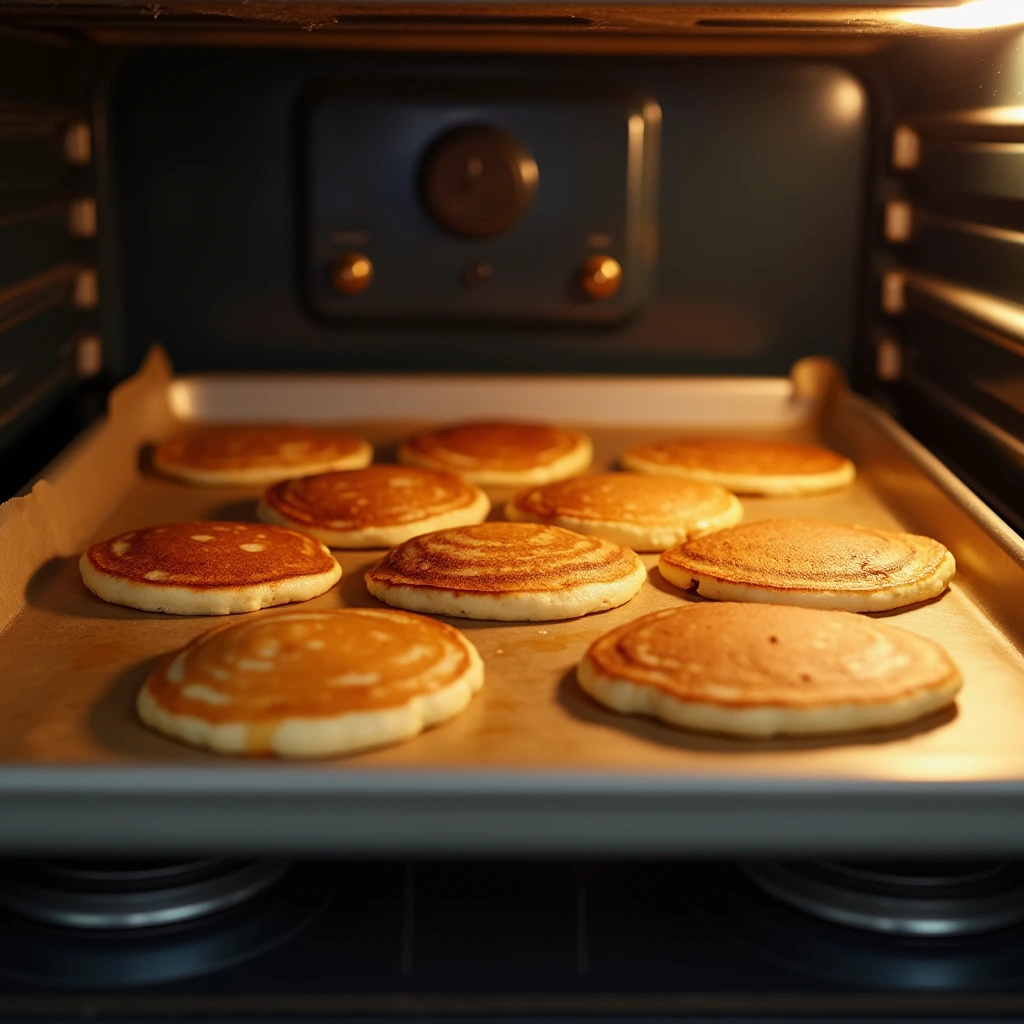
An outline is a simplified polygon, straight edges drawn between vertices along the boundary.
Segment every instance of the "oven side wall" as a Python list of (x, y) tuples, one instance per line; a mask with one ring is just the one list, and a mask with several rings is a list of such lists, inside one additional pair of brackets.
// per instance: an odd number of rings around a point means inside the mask
[(0, 454), (0, 492), (5, 496), (18, 489), (46, 461), (55, 455), (96, 411), (96, 381), (104, 358), (98, 330), (99, 285), (97, 272), (94, 150), (90, 119), (92, 47), (57, 36), (0, 28)]

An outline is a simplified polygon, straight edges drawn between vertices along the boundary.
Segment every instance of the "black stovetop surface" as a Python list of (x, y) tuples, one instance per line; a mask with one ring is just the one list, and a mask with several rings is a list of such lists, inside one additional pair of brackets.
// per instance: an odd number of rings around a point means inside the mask
[(272, 889), (241, 907), (198, 923), (134, 932), (78, 933), (0, 912), (0, 1017), (239, 1020), (363, 1019), (375, 1016), (434, 1018), (671, 1017), (745, 1019), (783, 1015), (789, 1018), (1017, 1017), (1024, 1014), (1024, 925), (972, 938), (931, 940), (877, 936), (817, 920), (762, 893), (733, 865), (675, 862), (573, 863), (407, 862), (300, 863)]

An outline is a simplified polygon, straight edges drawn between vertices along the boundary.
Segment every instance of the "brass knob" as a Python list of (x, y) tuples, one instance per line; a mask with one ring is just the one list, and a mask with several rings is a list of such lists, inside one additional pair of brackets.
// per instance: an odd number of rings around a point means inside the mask
[(331, 280), (335, 289), (342, 294), (351, 295), (362, 293), (370, 286), (373, 276), (373, 266), (370, 260), (363, 254), (356, 252), (352, 252), (341, 255), (334, 262), (331, 273)]
[(582, 288), (591, 298), (600, 300), (613, 296), (620, 288), (622, 281), (622, 268), (618, 261), (607, 255), (600, 254), (590, 257), (584, 264), (580, 280)]

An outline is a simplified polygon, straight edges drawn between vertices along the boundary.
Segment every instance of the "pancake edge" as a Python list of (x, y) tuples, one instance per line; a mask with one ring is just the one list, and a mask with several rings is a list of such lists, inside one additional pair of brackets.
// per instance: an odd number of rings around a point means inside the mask
[(580, 617), (596, 612), (609, 610), (627, 603), (639, 592), (647, 578), (647, 570), (635, 552), (636, 564), (629, 574), (617, 580), (606, 583), (585, 583), (563, 590), (510, 592), (498, 593), (456, 591), (441, 587), (390, 584), (372, 579), (373, 567), (364, 576), (369, 594), (388, 605), (414, 612), (452, 617), (496, 621), (550, 621)]
[(731, 709), (711, 702), (683, 700), (654, 686), (607, 676), (599, 672), (586, 654), (577, 667), (576, 677), (581, 689), (600, 704), (620, 714), (653, 718), (677, 728), (753, 740), (769, 739), (776, 736), (840, 735), (890, 728), (916, 721), (953, 703), (962, 686), (962, 676), (956, 666), (947, 678), (895, 700), (870, 704), (837, 703), (799, 709), (768, 706)]
[(251, 586), (193, 589), (186, 586), (159, 586), (154, 583), (140, 583), (115, 577), (96, 568), (85, 553), (78, 562), (83, 582), (94, 595), (108, 603), (150, 612), (179, 615), (223, 615), (250, 612), (283, 604), (303, 602), (324, 594), (342, 578), (341, 565), (332, 557), (335, 566), (323, 573), (308, 574)]
[(910, 584), (872, 590), (817, 590), (763, 586), (725, 580), (683, 569), (666, 562), (663, 556), (659, 559), (658, 569), (667, 582), (681, 590), (695, 593), (710, 600), (765, 603), (864, 613), (892, 610), (934, 598), (945, 592), (956, 571), (955, 558), (947, 549), (943, 560), (933, 572)]
[(309, 525), (291, 519), (267, 502), (265, 497), (261, 498), (257, 510), (258, 518), (265, 523), (283, 526), (312, 537), (331, 548), (342, 549), (360, 549), (389, 548), (422, 534), (464, 525), (476, 525), (486, 520), (491, 508), (490, 500), (481, 489), (474, 487), (476, 493), (473, 504), (464, 508), (401, 524), (367, 528), (361, 530), (341, 531)]
[(161, 474), (179, 481), (199, 486), (265, 486), (275, 484), (287, 479), (333, 471), (365, 468), (373, 462), (374, 450), (370, 443), (360, 438), (360, 448), (350, 455), (329, 460), (298, 465), (262, 467), (247, 469), (204, 470), (173, 462), (167, 462), (158, 456), (159, 447), (154, 451), (153, 465)]
[[(458, 638), (468, 654), (470, 663), (465, 672), (450, 684), (430, 694), (420, 694), (400, 706), (369, 712), (349, 712), (334, 716), (285, 718), (271, 737), (269, 753), (280, 758), (303, 759), (343, 756), (405, 741), (458, 715), (467, 707), (484, 682), (484, 665), (476, 647), (460, 634)], [(212, 724), (194, 716), (172, 714), (160, 707), (149, 692), (147, 679), (137, 695), (136, 710), (143, 723), (160, 734), (181, 743), (223, 755), (249, 755), (248, 742), (249, 727), (245, 722)]]
[(706, 535), (739, 524), (745, 513), (742, 504), (735, 495), (730, 494), (731, 504), (718, 517), (707, 517), (695, 523), (682, 522), (678, 525), (646, 527), (638, 524), (611, 520), (581, 519), (565, 515), (546, 517), (519, 508), (514, 498), (506, 503), (503, 513), (511, 521), (551, 525), (618, 544), (638, 552), (660, 552), (694, 538)]
[(619, 459), (624, 468), (650, 475), (672, 476), (700, 482), (717, 484), (736, 494), (772, 497), (798, 497), (838, 490), (852, 483), (856, 476), (856, 468), (852, 461), (843, 457), (844, 464), (832, 471), (814, 474), (742, 474), (664, 465), (650, 462), (627, 452)]
[(579, 475), (590, 467), (593, 457), (592, 441), (584, 432), (573, 430), (577, 443), (574, 449), (550, 463), (515, 471), (507, 471), (488, 469), (468, 470), (461, 466), (425, 456), (411, 448), (408, 441), (399, 446), (398, 461), (402, 464), (444, 470), (455, 473), (464, 479), (478, 486), (505, 487), (521, 487), (551, 483)]

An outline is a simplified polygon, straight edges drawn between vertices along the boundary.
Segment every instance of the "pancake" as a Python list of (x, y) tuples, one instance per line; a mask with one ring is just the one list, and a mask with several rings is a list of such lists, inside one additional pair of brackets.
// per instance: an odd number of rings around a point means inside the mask
[(731, 604), (693, 605), (648, 614), (597, 639), (576, 670), (580, 686), (598, 702), (621, 713), (650, 716), (676, 726), (758, 739), (787, 734), (834, 734), (889, 727), (913, 721), (952, 703), (961, 686), (960, 673), (944, 650), (935, 643), (880, 621), (841, 612)]
[(377, 548), (393, 546), (419, 534), (449, 527), (478, 523), (486, 519), (491, 505), (485, 493), (453, 473), (412, 467), (381, 465), (362, 469), (321, 474), (283, 482), (267, 489), (258, 512), (261, 520), (298, 529), (334, 548)]
[(929, 537), (812, 520), (769, 520), (745, 524), (691, 541), (663, 553), (658, 565), (663, 577), (675, 586), (715, 600), (762, 602), (861, 612), (885, 611), (941, 595), (956, 572), (955, 559), (943, 545)]
[(184, 522), (154, 526), (132, 531), (90, 547), (79, 561), (84, 584), (104, 601), (147, 611), (186, 615), (218, 615), (252, 611), (271, 606), (308, 600), (328, 591), (341, 577), (341, 568), (321, 542), (297, 532), (274, 526), (233, 522)]
[(747, 440), (716, 438), (695, 438), (671, 440), (633, 446), (621, 458), (625, 468), (644, 473), (675, 476), (718, 484), (738, 494), (774, 496), (799, 496), (837, 489), (853, 482), (856, 470), (850, 460), (830, 450), (814, 445), (772, 440)]
[(365, 577), (369, 593), (386, 603), (411, 610), (466, 618), (511, 621), (542, 621), (576, 617), (619, 606), (635, 596), (646, 578), (646, 569), (635, 552), (611, 543), (554, 527), (525, 523), (491, 522), (420, 535), (391, 550)]
[(579, 431), (538, 424), (509, 422), (474, 422), (454, 425), (414, 435), (401, 446), (398, 457), (402, 463), (452, 471), (480, 486), (515, 487), (546, 483), (571, 477), (587, 469), (592, 459), (592, 445), (587, 435)]
[(214, 627), (168, 658), (147, 679), (138, 696), (137, 711), (144, 722), (161, 733), (194, 746), (226, 754), (274, 755), (293, 758), (339, 755), (405, 740), (462, 712), (483, 682), (483, 664), (475, 648), (458, 631), (440, 622), (390, 610), (346, 609), (325, 611), (295, 610)]
[(155, 450), (153, 460), (156, 468), (164, 474), (195, 484), (212, 486), (267, 485), (291, 477), (334, 470), (362, 468), (373, 461), (373, 447), (366, 441), (329, 428), (315, 426), (281, 425), (241, 425), (197, 427), (163, 442)]
[(738, 523), (743, 517), (743, 507), (734, 495), (715, 485), (672, 478), (630, 473), (610, 473), (557, 482), (522, 492), (506, 505), (505, 512), (509, 520), (546, 523), (604, 539), (640, 551), (660, 551), (695, 537)]

